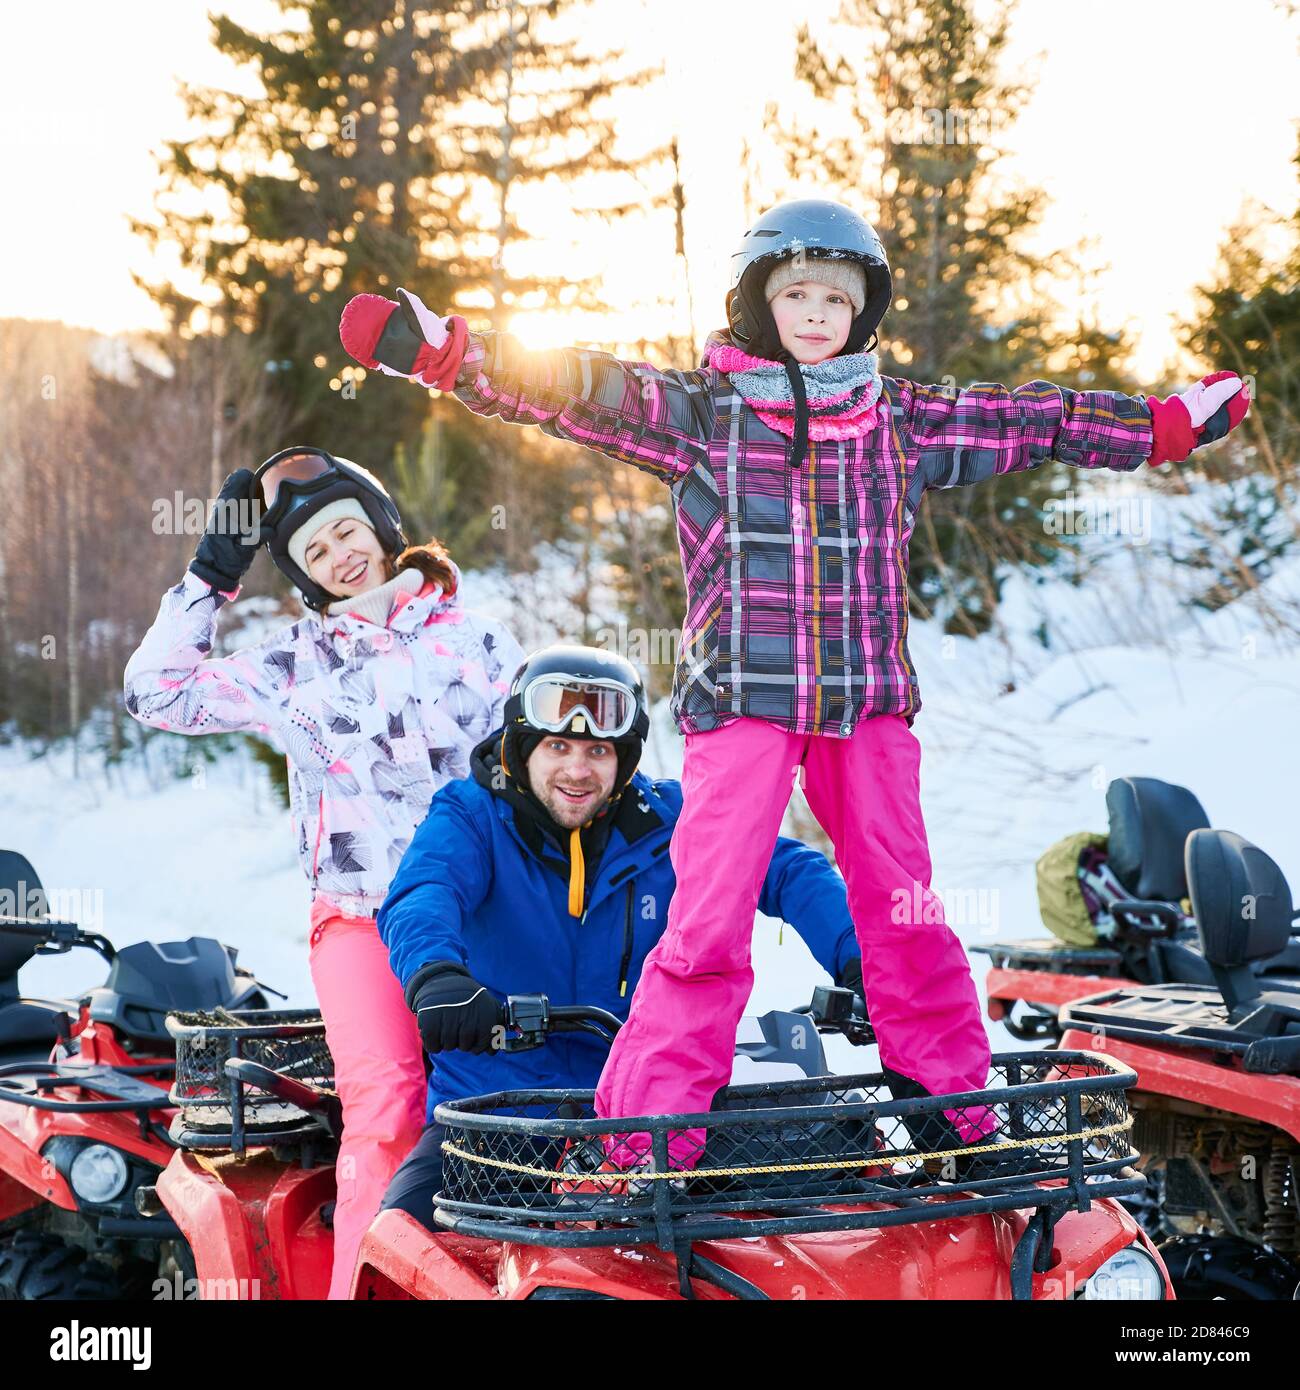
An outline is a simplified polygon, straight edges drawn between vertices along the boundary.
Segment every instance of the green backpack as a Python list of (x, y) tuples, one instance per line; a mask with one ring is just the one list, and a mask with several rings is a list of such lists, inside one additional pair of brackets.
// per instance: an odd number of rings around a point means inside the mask
[(1055, 936), (1068, 946), (1079, 948), (1094, 947), (1097, 943), (1097, 931), (1090, 917), (1080, 886), (1079, 873), (1081, 855), (1089, 848), (1106, 848), (1108, 835), (1092, 832), (1076, 832), (1053, 844), (1036, 862), (1037, 893), (1042, 921)]

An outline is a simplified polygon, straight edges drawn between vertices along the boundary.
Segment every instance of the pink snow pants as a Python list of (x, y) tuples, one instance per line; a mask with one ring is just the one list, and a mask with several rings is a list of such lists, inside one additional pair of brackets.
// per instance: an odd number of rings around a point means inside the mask
[(312, 902), (310, 968), (335, 1065), (336, 1085), (342, 1103), (344, 1128), (336, 1166), (337, 1182), (332, 1273), (328, 1298), (347, 1299), (362, 1237), (377, 1213), (389, 1181), (422, 1134), (427, 1090), (422, 1043), (373, 918), (350, 917), (320, 894)]
[[(669, 847), (677, 882), (664, 934), (646, 959), (625, 1025), (617, 1036), (596, 1090), (596, 1113), (605, 1118), (708, 1111), (717, 1090), (730, 1081), (737, 1025), (752, 988), (751, 939), (756, 908), (784, 811), (797, 780), (802, 780), (809, 805), (835, 847), (861, 952), (866, 1000), (883, 1063), (937, 1095), (977, 1089), (987, 1084), (990, 1050), (968, 961), (930, 886), (931, 864), (919, 798), (920, 745), (900, 715), (864, 719), (849, 739), (793, 734), (760, 719), (744, 718), (711, 732), (686, 735), (683, 779), (684, 804)], [(968, 1143), (997, 1125), (991, 1111), (947, 1112)], [(692, 1129), (673, 1136), (670, 1149), (674, 1165), (693, 1166), (704, 1132)], [(610, 1148), (615, 1162), (628, 1167), (649, 1142), (643, 1131)]]

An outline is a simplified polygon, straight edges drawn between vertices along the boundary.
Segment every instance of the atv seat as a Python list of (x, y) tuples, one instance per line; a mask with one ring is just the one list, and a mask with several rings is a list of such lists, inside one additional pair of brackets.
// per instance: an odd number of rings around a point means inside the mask
[(47, 1054), (59, 1036), (60, 1019), (65, 1013), (75, 1018), (78, 1006), (70, 1001), (26, 999), (18, 995), (17, 972), (37, 954), (43, 939), (31, 929), (45, 927), (49, 922), (45, 892), (35, 869), (23, 855), (11, 850), (0, 850), (0, 1039), (0, 1053), (8, 1054), (20, 1049), (25, 1057), (41, 1044)]
[(30, 931), (21, 929), (41, 926), (47, 919), (46, 895), (38, 875), (28, 859), (15, 851), (0, 849), (0, 923), (8, 922), (21, 930), (8, 931), (0, 924), (0, 1004), (17, 998), (16, 974), (37, 952), (41, 940)]
[(1186, 870), (1204, 961), (1214, 983), (1203, 985), (1167, 984), (1118, 989), (1063, 1005), (1060, 1015), (1062, 1025), (1143, 1042), (1188, 1046), (1239, 1055), (1247, 1071), (1300, 1073), (1300, 992), (1269, 988), (1271, 980), (1255, 975), (1252, 965), (1277, 955), (1289, 940), (1292, 909), (1290, 890), (1280, 869), (1264, 852), (1232, 832), (1201, 829), (1189, 836), (1186, 849)]
[[(1215, 979), (1213, 969), (1202, 953), (1195, 934), (1153, 942), (1148, 956), (1154, 983), (1168, 983), (1212, 985)], [(1293, 950), (1289, 947), (1277, 955), (1252, 964), (1252, 969), (1260, 978), (1261, 987), (1269, 990), (1300, 991), (1300, 949)]]
[(1126, 889), (1137, 899), (1180, 902), (1188, 893), (1183, 854), (1188, 835), (1211, 824), (1201, 804), (1191, 790), (1151, 778), (1133, 777), (1112, 780), (1107, 789), (1106, 798), (1109, 826), (1107, 851), (1109, 866)]
[[(1294, 973), (1300, 980), (1300, 936), (1292, 936), (1285, 947), (1277, 955), (1262, 962), (1258, 968), (1260, 973), (1270, 977), (1276, 974), (1287, 974)], [(1270, 987), (1278, 987), (1270, 981)]]
[(69, 1022), (76, 1017), (78, 1006), (72, 1001), (17, 999), (0, 1004), (0, 1053), (6, 1061), (10, 1050), (20, 1048), (26, 1056), (35, 1044), (42, 1044), (47, 1054), (59, 1037), (61, 1021), (66, 1018)]

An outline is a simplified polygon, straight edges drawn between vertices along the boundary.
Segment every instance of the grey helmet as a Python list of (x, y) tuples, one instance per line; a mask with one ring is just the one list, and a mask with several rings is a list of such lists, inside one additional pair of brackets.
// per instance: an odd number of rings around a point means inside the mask
[(863, 266), (867, 284), (864, 307), (855, 317), (842, 353), (854, 353), (875, 347), (879, 325), (892, 299), (892, 281), (885, 251), (877, 233), (866, 220), (842, 204), (827, 200), (807, 199), (783, 203), (763, 214), (745, 234), (731, 260), (731, 284), (726, 301), (729, 329), (736, 345), (755, 355), (771, 360), (783, 360), (785, 354), (764, 291), (768, 274), (778, 261), (801, 252), (810, 258), (823, 257), (855, 260)]

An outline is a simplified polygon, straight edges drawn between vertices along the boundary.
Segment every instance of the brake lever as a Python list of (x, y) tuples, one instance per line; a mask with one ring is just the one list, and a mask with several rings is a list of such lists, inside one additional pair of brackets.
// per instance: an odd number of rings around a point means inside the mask
[(503, 1011), (504, 1027), (515, 1030), (518, 1035), (513, 1037), (507, 1034), (502, 1040), (497, 1050), (510, 1053), (531, 1050), (544, 1045), (550, 1022), (550, 1008), (546, 996), (538, 994), (508, 996)]
[(876, 1041), (867, 1011), (865, 999), (845, 987), (819, 986), (814, 989), (812, 999), (807, 1007), (799, 1011), (809, 1015), (818, 1033), (839, 1033), (855, 1045), (867, 1045)]
[(0, 914), (0, 929), (17, 936), (36, 939), (36, 944), (32, 948), (32, 955), (64, 954), (76, 945), (88, 945), (97, 949), (96, 942), (103, 939), (90, 934), (83, 935), (80, 927), (73, 922), (50, 918), (35, 920)]

